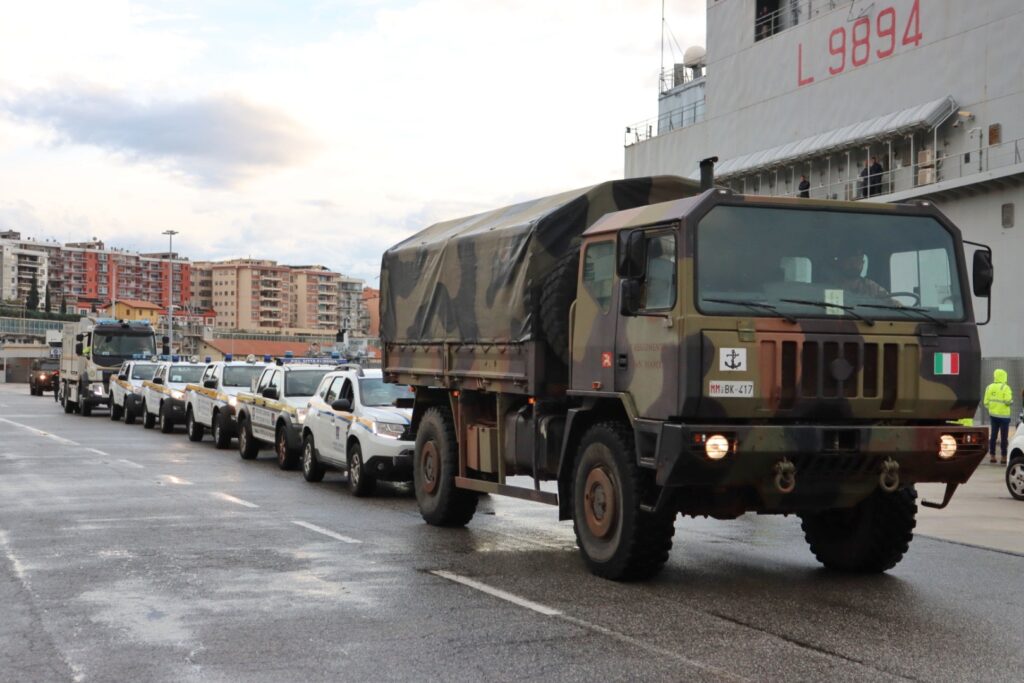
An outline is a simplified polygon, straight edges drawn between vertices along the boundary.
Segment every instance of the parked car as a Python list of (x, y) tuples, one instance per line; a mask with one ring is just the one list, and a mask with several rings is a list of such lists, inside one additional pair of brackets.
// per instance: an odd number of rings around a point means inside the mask
[(1018, 429), (1016, 434), (1009, 444), (1009, 458), (1005, 474), (1005, 481), (1010, 495), (1017, 500), (1024, 501), (1024, 429)]

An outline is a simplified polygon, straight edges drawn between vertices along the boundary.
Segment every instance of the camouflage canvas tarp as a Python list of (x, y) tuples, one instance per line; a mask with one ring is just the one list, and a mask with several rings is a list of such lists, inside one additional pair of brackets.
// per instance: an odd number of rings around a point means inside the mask
[(698, 183), (669, 175), (612, 181), (432, 225), (384, 252), (381, 274), (381, 338), (386, 342), (523, 342), (540, 337), (537, 306), (544, 279), (561, 256), (577, 246), (579, 236), (600, 217), (610, 212), (691, 196), (699, 191)]

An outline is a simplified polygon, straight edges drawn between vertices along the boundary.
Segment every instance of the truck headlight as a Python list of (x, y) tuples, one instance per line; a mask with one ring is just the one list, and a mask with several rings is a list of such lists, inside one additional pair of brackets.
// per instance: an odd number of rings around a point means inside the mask
[(228, 405), (232, 407), (233, 408), (237, 407), (237, 397), (233, 395), (229, 395), (227, 401)]
[(171, 390), (171, 398), (178, 400), (183, 400), (185, 396), (184, 392), (179, 390)]
[(105, 386), (101, 383), (91, 384), (90, 386), (92, 393), (98, 396), (102, 396), (105, 392)]
[(304, 424), (307, 415), (308, 409), (306, 408), (298, 408), (296, 411), (297, 420), (300, 425)]
[(378, 435), (386, 438), (399, 439), (407, 427), (403, 424), (373, 421), (373, 432)]
[(705, 452), (708, 458), (712, 460), (719, 460), (723, 458), (729, 453), (730, 447), (729, 441), (724, 435), (711, 435), (705, 443)]
[(940, 436), (938, 455), (941, 459), (950, 459), (956, 454), (957, 448), (957, 444), (956, 439), (951, 435), (945, 434)]

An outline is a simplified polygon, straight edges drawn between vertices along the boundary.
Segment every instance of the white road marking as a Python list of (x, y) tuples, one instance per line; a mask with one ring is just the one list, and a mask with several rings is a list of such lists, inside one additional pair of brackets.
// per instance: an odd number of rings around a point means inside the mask
[(747, 681), (748, 679), (723, 669), (694, 660), (678, 653), (590, 622), (567, 615), (556, 609), (529, 600), (466, 577), (442, 570), (430, 570), (431, 574), (466, 586), (514, 604), (600, 634), (660, 656), (672, 659), (691, 667), (730, 681)]
[(432, 570), (430, 573), (447, 580), (461, 584), (490, 595), (547, 616), (559, 616), (563, 612), (538, 603), (525, 599), (475, 580), (442, 570)]
[(89, 448), (85, 450), (87, 450), (96, 454), (103, 456), (109, 456), (110, 454), (100, 450), (92, 448)]
[(118, 462), (122, 463), (128, 466), (141, 469), (145, 467), (144, 466), (129, 460), (121, 458), (123, 459), (118, 459)]
[(244, 500), (223, 492), (212, 492), (213, 495), (222, 499), (223, 500), (247, 507), (252, 508), (258, 508), (259, 505)]
[(45, 437), (63, 444), (76, 446), (80, 445), (79, 443), (27, 425), (4, 418), (0, 418), (0, 422), (6, 423), (23, 429), (38, 435)]
[(165, 474), (159, 476), (163, 479), (172, 484), (179, 485), (192, 485), (192, 482), (176, 476), (172, 475)]
[(311, 523), (296, 520), (292, 523), (310, 530), (324, 535), (346, 543), (355, 544), (359, 544), (363, 542), (360, 540), (342, 535), (330, 530)]

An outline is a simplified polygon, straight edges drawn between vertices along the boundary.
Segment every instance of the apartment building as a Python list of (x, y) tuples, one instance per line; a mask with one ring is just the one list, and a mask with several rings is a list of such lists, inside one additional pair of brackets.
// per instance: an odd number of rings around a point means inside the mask
[(212, 268), (215, 262), (205, 261), (200, 261), (191, 263), (190, 276), (190, 285), (192, 300), (192, 305), (195, 309), (204, 311), (213, 309), (213, 297)]
[(339, 329), (358, 334), (365, 334), (365, 329), (360, 326), (363, 316), (362, 312), (364, 307), (362, 296), (364, 281), (360, 279), (342, 275), (339, 279), (338, 303), (339, 309)]
[(361, 299), (362, 307), (360, 313), (360, 318), (359, 329), (363, 335), (375, 338), (379, 337), (380, 331), (380, 290), (375, 288), (365, 287), (361, 293)]
[(342, 275), (319, 265), (290, 266), (292, 289), (292, 308), (295, 317), (293, 323), (294, 327), (308, 329), (324, 329), (337, 330), (339, 325), (339, 281)]
[(23, 240), (19, 232), (11, 231), (0, 232), (0, 301), (11, 301), (24, 302), (35, 283), (41, 306), (49, 279), (50, 260), (48, 251), (33, 240)]
[(120, 249), (108, 248), (99, 239), (86, 242), (64, 244), (60, 252), (63, 273), (62, 310), (84, 310), (103, 305), (112, 300), (143, 300), (165, 307), (173, 304), (177, 309), (189, 306), (191, 298), (190, 262), (176, 253), (139, 254)]

